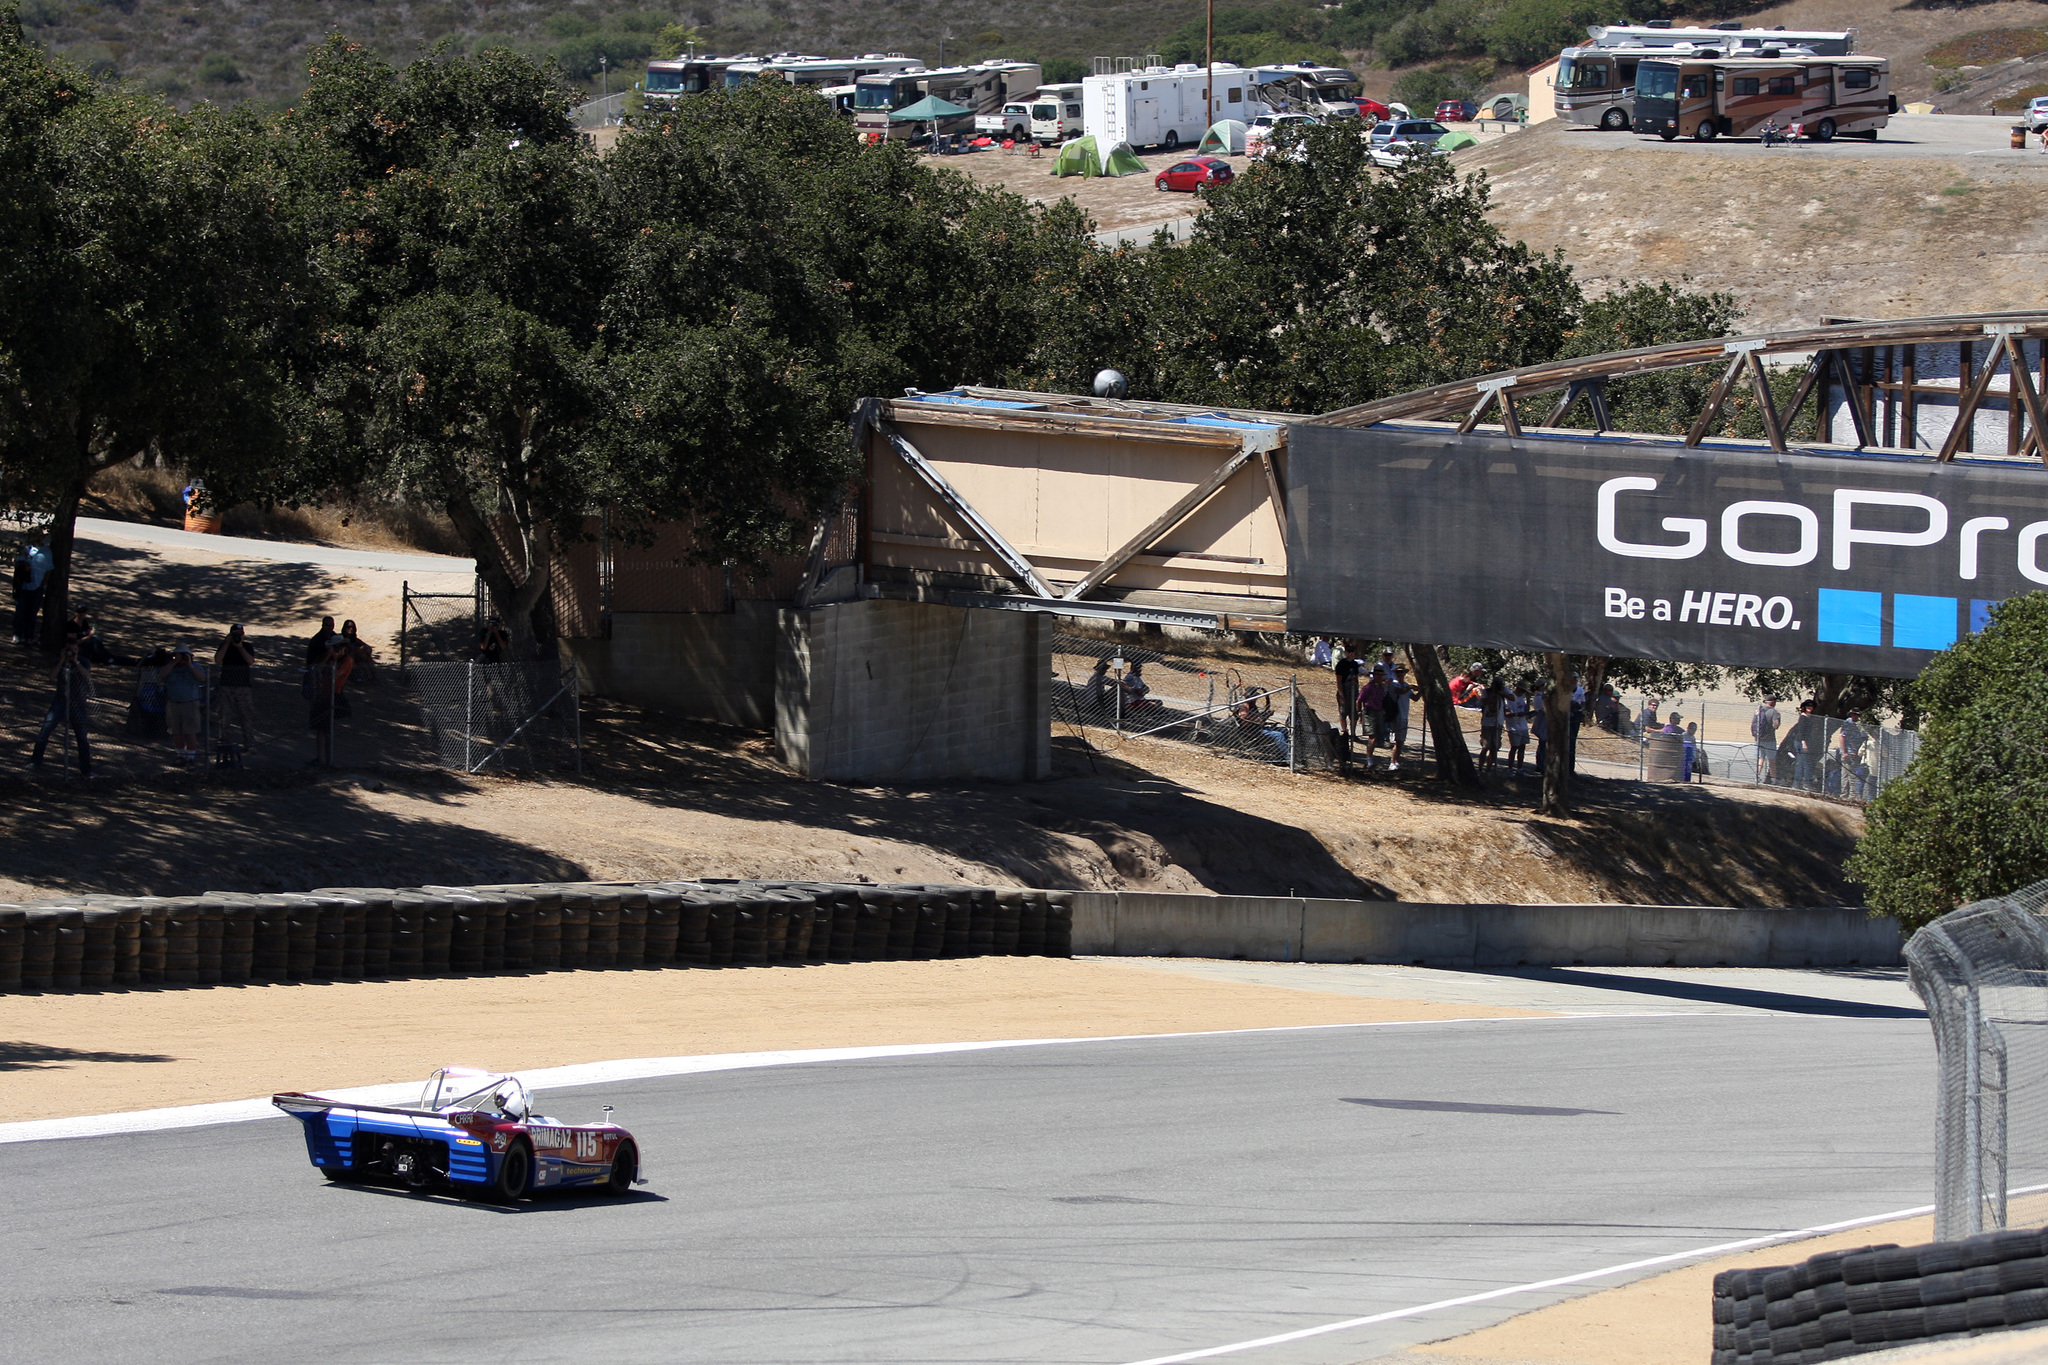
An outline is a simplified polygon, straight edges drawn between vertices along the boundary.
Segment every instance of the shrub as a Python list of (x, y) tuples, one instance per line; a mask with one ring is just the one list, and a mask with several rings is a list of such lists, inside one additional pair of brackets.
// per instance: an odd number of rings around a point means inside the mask
[(197, 72), (200, 79), (205, 82), (218, 85), (230, 85), (242, 82), (244, 77), (234, 60), (225, 53), (211, 52), (202, 57), (198, 65)]
[(1393, 92), (1396, 99), (1419, 116), (1426, 117), (1443, 100), (1475, 97), (1491, 70), (1490, 65), (1443, 64), (1435, 67), (1407, 71), (1396, 81)]
[(1983, 30), (1962, 35), (1930, 49), (1923, 59), (1932, 67), (1953, 68), (1968, 65), (1985, 65), (2017, 57), (2031, 57), (2048, 51), (2048, 29), (2037, 28)]

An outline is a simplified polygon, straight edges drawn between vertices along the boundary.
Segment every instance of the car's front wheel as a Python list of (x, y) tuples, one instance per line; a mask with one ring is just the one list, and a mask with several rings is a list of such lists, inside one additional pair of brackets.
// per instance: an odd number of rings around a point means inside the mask
[(1703, 118), (1696, 127), (1694, 137), (1699, 142), (1709, 142), (1715, 140), (1719, 132), (1719, 128), (1715, 121), (1710, 118)]
[(637, 1167), (637, 1148), (631, 1140), (624, 1140), (616, 1149), (609, 1176), (603, 1187), (605, 1193), (614, 1196), (629, 1194)]
[(1169, 152), (1176, 151), (1181, 144), (1177, 131), (1169, 130), (1166, 134), (1162, 144), (1163, 148)]
[(1626, 129), (1629, 124), (1628, 115), (1622, 110), (1618, 108), (1611, 108), (1603, 114), (1600, 123), (1601, 128), (1608, 131), (1620, 131)]

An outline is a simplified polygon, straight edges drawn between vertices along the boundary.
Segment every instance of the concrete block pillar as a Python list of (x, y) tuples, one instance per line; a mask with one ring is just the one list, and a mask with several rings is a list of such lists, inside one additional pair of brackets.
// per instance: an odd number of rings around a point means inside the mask
[(783, 611), (776, 669), (775, 724), (779, 757), (804, 776), (829, 781), (914, 782), (956, 779), (1039, 780), (1050, 776), (1051, 618), (1041, 614), (875, 599)]

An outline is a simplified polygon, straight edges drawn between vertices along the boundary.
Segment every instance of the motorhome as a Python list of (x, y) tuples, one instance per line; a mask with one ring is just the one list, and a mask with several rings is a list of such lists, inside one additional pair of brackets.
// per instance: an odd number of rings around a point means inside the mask
[(1767, 44), (1800, 48), (1821, 56), (1844, 56), (1853, 54), (1857, 30), (1803, 31), (1746, 28), (1735, 22), (1707, 28), (1671, 28), (1668, 24), (1589, 26), (1589, 43), (1562, 50), (1552, 85), (1556, 114), (1570, 124), (1621, 132), (1631, 127), (1637, 64), (1646, 56), (1714, 53), (1727, 58), (1759, 53)]
[(1214, 68), (1214, 88), (1205, 104), (1207, 68), (1187, 62), (1174, 67), (1157, 65), (1092, 75), (1082, 81), (1082, 128), (1104, 148), (1125, 141), (1135, 148), (1156, 146), (1169, 151), (1198, 143), (1212, 122), (1226, 118), (1246, 122), (1269, 109), (1259, 97), (1251, 72), (1221, 61)]
[(1041, 144), (1054, 145), (1082, 135), (1082, 85), (1078, 82), (1042, 85), (1031, 99), (1030, 137)]
[(967, 109), (967, 115), (958, 116), (959, 127), (943, 126), (934, 131), (946, 132), (971, 130), (973, 115), (998, 112), (1005, 104), (1023, 99), (1040, 86), (1043, 70), (1035, 63), (996, 59), (969, 67), (953, 67), (897, 74), (882, 72), (855, 80), (855, 134), (868, 142), (910, 137), (916, 130), (891, 120), (889, 114), (908, 107), (931, 95)]
[(651, 110), (673, 108), (681, 98), (723, 88), (725, 71), (733, 64), (758, 60), (749, 53), (734, 57), (700, 56), (680, 56), (672, 60), (652, 60), (648, 62), (643, 87), (644, 105)]
[(926, 69), (923, 62), (900, 53), (872, 53), (850, 58), (829, 58), (802, 54), (784, 53), (770, 57), (735, 63), (726, 68), (723, 79), (725, 89), (736, 89), (755, 79), (771, 75), (794, 85), (832, 87), (852, 84), (862, 77), (879, 73), (898, 74)]
[(1767, 125), (1782, 132), (1796, 125), (1813, 141), (1827, 142), (1840, 135), (1874, 138), (1898, 107), (1889, 90), (1889, 59), (1867, 56), (1820, 57), (1798, 49), (1766, 48), (1757, 56), (1692, 59), (1675, 54), (1642, 60), (1637, 71), (1634, 123), (1636, 133), (1657, 135), (1668, 141), (1682, 136), (1706, 142), (1721, 136), (1760, 136)]
[(1251, 72), (1263, 101), (1272, 108), (1324, 117), (1357, 117), (1362, 86), (1358, 77), (1350, 70), (1305, 62), (1256, 67)]

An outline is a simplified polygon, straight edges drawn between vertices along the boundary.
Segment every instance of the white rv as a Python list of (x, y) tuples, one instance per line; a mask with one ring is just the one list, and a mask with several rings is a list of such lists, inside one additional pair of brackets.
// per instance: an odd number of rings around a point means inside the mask
[(1263, 101), (1274, 108), (1329, 118), (1357, 118), (1359, 113), (1357, 101), (1363, 91), (1358, 77), (1350, 70), (1304, 62), (1256, 67), (1251, 73)]
[(1075, 82), (1043, 85), (1031, 99), (1030, 137), (1041, 144), (1054, 145), (1082, 135), (1082, 83)]
[(952, 67), (893, 74), (881, 72), (855, 80), (855, 133), (864, 141), (885, 141), (912, 136), (913, 129), (888, 117), (930, 95), (964, 108), (968, 113), (946, 121), (936, 131), (949, 133), (973, 128), (973, 115), (999, 112), (1006, 103), (1024, 100), (1042, 81), (1042, 69), (1035, 63), (995, 59), (969, 67)]
[(1169, 151), (1198, 143), (1212, 122), (1225, 118), (1248, 122), (1268, 109), (1258, 98), (1251, 73), (1229, 63), (1216, 63), (1214, 89), (1205, 105), (1204, 90), (1209, 80), (1206, 67), (1185, 63), (1171, 68), (1162, 65), (1091, 75), (1082, 82), (1083, 130), (1105, 148), (1125, 141), (1133, 147), (1159, 147)]
[(723, 72), (723, 88), (736, 89), (764, 76), (773, 76), (793, 85), (835, 87), (850, 84), (865, 76), (884, 73), (891, 74), (923, 70), (923, 62), (900, 53), (872, 53), (862, 56), (836, 59), (795, 53), (783, 53), (768, 57), (732, 63)]
[(1666, 23), (1631, 26), (1589, 26), (1587, 44), (1563, 50), (1553, 82), (1555, 113), (1567, 123), (1615, 131), (1632, 127), (1636, 67), (1641, 59), (1714, 55), (1733, 59), (1761, 55), (1767, 44), (1816, 56), (1846, 56), (1854, 53), (1856, 30), (1822, 31), (1747, 28), (1732, 22), (1706, 28), (1675, 28)]

